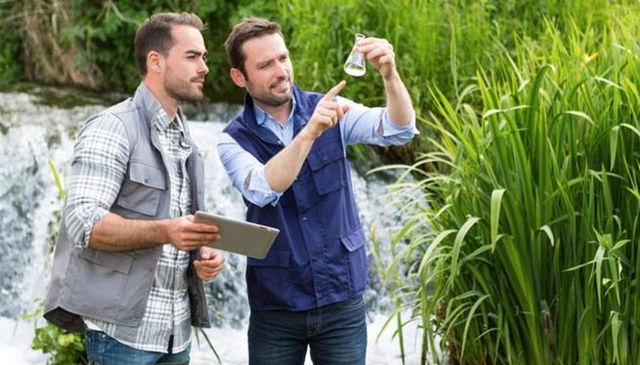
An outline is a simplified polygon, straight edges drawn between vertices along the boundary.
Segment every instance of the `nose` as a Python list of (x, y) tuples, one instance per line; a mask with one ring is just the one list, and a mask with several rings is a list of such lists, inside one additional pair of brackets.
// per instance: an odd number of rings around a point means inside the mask
[(200, 65), (198, 72), (198, 73), (203, 74), (208, 74), (209, 70), (204, 59), (202, 59)]
[(288, 70), (286, 64), (282, 63), (278, 63), (278, 67), (276, 69), (278, 78), (284, 77), (288, 75)]

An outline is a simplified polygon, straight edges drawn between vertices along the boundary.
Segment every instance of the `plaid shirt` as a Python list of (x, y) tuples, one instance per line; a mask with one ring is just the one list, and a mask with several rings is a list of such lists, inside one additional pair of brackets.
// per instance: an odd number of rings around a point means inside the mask
[[(80, 168), (78, 173), (69, 177), (67, 206), (64, 210), (68, 232), (76, 247), (83, 248), (88, 246), (93, 225), (108, 213), (117, 196), (126, 174), (129, 156), (129, 143), (126, 131), (121, 121), (109, 114), (105, 114), (87, 124), (80, 133), (75, 144), (73, 160)], [(86, 318), (85, 322), (90, 329), (100, 330), (124, 344), (140, 350), (167, 353), (171, 334), (173, 336), (173, 353), (185, 350), (190, 341), (191, 332), (189, 300), (187, 291), (186, 272), (189, 262), (188, 252), (179, 250), (170, 244), (164, 244), (162, 253), (156, 267), (154, 280), (140, 326), (133, 328)], [(184, 137), (184, 130), (178, 118), (174, 121), (161, 109), (152, 125), (158, 132), (161, 149), (169, 174), (171, 194), (170, 217), (178, 217), (190, 212), (192, 201), (189, 186), (189, 177), (186, 171), (186, 160), (193, 150)]]

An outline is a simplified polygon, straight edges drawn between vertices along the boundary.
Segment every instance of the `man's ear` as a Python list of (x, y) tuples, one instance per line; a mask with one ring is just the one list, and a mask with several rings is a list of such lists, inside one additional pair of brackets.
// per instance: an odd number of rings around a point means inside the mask
[(246, 80), (245, 76), (242, 71), (236, 68), (231, 68), (230, 71), (230, 76), (233, 82), (239, 87), (244, 88), (246, 85)]
[(164, 69), (164, 57), (159, 53), (155, 51), (150, 51), (147, 55), (146, 61), (147, 63), (147, 68), (148, 72), (158, 73), (162, 73)]

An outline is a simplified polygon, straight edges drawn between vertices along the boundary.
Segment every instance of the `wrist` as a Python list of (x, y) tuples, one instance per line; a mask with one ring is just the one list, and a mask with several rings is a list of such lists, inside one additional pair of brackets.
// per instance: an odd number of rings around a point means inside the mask
[(157, 244), (162, 244), (170, 242), (170, 237), (169, 230), (170, 224), (168, 219), (158, 220), (152, 221), (151, 228), (152, 233), (150, 237), (153, 237), (153, 242)]
[(385, 84), (389, 84), (394, 83), (400, 80), (400, 78), (396, 68), (393, 68), (392, 70), (382, 77)]
[(307, 124), (300, 132), (298, 135), (297, 139), (304, 143), (312, 143), (322, 134), (311, 130), (310, 124)]

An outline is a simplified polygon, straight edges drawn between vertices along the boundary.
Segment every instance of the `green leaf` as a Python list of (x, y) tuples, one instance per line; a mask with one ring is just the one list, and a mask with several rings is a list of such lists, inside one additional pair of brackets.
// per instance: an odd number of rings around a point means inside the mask
[(499, 238), (497, 232), (498, 234), (498, 228), (500, 216), (500, 211), (502, 199), (506, 189), (496, 189), (492, 191), (491, 198), (490, 225), (491, 223), (491, 242), (492, 252), (495, 251), (496, 244)]

